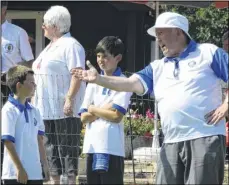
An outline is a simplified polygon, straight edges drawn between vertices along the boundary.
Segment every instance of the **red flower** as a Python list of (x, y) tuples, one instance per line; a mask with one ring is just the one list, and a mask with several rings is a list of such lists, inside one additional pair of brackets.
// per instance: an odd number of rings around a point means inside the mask
[(151, 138), (152, 136), (153, 135), (149, 132), (146, 132), (144, 135), (145, 138)]

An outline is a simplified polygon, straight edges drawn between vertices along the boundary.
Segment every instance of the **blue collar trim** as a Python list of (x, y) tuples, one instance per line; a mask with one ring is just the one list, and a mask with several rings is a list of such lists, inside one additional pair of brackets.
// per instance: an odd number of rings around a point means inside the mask
[[(121, 68), (119, 67), (118, 66), (114, 72), (113, 72), (112, 76), (121, 76), (122, 74)], [(102, 95), (106, 95), (110, 96), (111, 92), (111, 90), (104, 87), (102, 93)], [(101, 75), (104, 75), (104, 71), (102, 69), (101, 71)]]
[(8, 98), (8, 101), (14, 105), (14, 106), (18, 108), (20, 112), (22, 112), (26, 109), (32, 109), (32, 107), (28, 102), (26, 99), (25, 105), (21, 104), (19, 101), (14, 98), (12, 94), (10, 94)]
[[(122, 72), (120, 67), (117, 67), (115, 71), (113, 72), (112, 76), (121, 76)], [(102, 69), (101, 71), (101, 75), (104, 75), (104, 71)]]
[(180, 60), (186, 58), (190, 53), (195, 51), (196, 49), (197, 43), (193, 40), (191, 40), (186, 49), (181, 53), (179, 57), (166, 57), (164, 58), (164, 62), (172, 61), (176, 60)]

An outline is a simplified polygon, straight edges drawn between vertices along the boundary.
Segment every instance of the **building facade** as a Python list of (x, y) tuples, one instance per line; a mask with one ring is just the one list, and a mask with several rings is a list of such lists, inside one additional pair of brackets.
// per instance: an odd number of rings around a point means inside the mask
[(51, 1), (47, 2), (41, 1), (26, 1), (22, 2), (16, 1), (9, 1), (7, 17), (9, 21), (22, 27), (25, 29), (30, 37), (30, 41), (35, 57), (37, 57), (49, 41), (44, 38), (42, 28), (41, 28), (43, 21), (43, 16), (45, 12), (50, 6), (57, 5), (62, 5), (68, 8), (72, 18), (71, 34), (85, 47), (87, 59), (88, 59), (93, 63), (95, 63), (96, 59), (94, 52), (95, 47), (99, 40), (106, 36), (111, 35), (120, 37), (125, 44), (126, 48), (125, 56), (120, 64), (124, 71), (134, 72), (139, 70), (150, 63), (154, 56), (151, 49), (154, 44), (154, 38), (147, 34), (147, 29), (152, 26), (155, 20), (154, 11), (144, 4), (138, 4), (130, 2), (117, 2), (113, 1), (107, 2), (93, 2), (85, 1), (87, 2), (73, 1)]

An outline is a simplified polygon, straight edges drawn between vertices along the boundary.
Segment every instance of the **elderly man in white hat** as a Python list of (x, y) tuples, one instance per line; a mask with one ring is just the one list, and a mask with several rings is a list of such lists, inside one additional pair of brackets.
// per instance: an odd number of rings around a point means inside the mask
[(147, 67), (128, 78), (103, 76), (98, 73), (93, 66), (89, 63), (90, 70), (75, 70), (74, 72), (76, 77), (86, 81), (100, 85), (118, 91), (123, 91), (134, 92), (140, 95), (153, 92), (158, 103), (158, 107), (164, 136), (164, 142), (162, 146), (157, 167), (157, 184), (222, 184), (224, 176), (225, 142), (225, 117), (228, 111), (228, 96), (223, 102), (220, 81), (228, 82), (228, 54), (222, 49), (212, 44), (199, 44), (194, 41), (188, 33), (189, 25), (187, 18), (179, 14), (170, 12), (165, 12), (158, 16), (155, 26), (147, 30), (149, 34), (157, 38), (160, 47), (164, 55), (162, 59), (156, 60), (150, 63)]

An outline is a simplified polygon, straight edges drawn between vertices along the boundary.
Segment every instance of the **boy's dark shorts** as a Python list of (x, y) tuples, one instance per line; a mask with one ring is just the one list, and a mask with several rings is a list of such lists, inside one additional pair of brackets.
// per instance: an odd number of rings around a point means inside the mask
[(80, 141), (81, 123), (80, 118), (79, 118), (69, 117), (71, 118), (67, 118), (56, 120), (44, 120), (46, 136), (45, 134), (45, 143), (48, 160), (49, 163), (50, 173), (51, 176), (59, 176), (64, 173), (68, 174), (69, 176), (76, 175), (77, 175), (78, 169), (78, 160), (80, 152)]
[(119, 185), (124, 184), (123, 178), (124, 174), (124, 158), (120, 156), (118, 156), (110, 155), (109, 166), (108, 172), (103, 173), (99, 173), (94, 171), (92, 171), (93, 155), (94, 154), (88, 154), (87, 157), (87, 184), (105, 184), (103, 185), (110, 184), (117, 184)]

